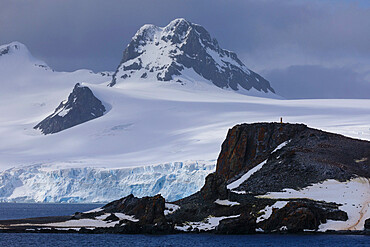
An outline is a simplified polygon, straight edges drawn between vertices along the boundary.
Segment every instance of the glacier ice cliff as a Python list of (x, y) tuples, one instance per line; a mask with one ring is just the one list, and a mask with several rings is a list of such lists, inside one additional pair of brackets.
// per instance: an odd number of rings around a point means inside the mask
[(188, 161), (186, 162), (178, 162), (147, 166), (127, 168), (93, 168), (89, 167), (77, 168), (61, 168), (51, 165), (35, 165), (18, 168), (12, 168), (0, 173), (0, 202), (49, 202), (88, 203), (107, 202), (132, 194), (139, 197), (158, 194), (159, 193), (169, 201), (173, 201), (183, 198), (192, 194), (199, 190), (204, 184), (205, 178), (211, 172), (215, 171), (215, 161)]

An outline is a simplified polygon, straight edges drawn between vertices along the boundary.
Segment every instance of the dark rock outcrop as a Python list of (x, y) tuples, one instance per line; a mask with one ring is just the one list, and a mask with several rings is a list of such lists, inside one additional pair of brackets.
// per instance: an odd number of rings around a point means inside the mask
[(206, 178), (205, 184), (200, 191), (200, 196), (206, 201), (211, 200), (222, 199), (226, 199), (228, 195), (228, 193), (226, 187), (226, 181), (223, 177), (218, 175), (214, 173), (210, 174)]
[(165, 207), (165, 199), (161, 195), (157, 195), (153, 197), (146, 197), (140, 198), (134, 197), (131, 193), (131, 195), (118, 200), (112, 202), (108, 204), (103, 207), (104, 212), (120, 212), (128, 215), (132, 215), (139, 219), (140, 223), (145, 224), (154, 224), (165, 221), (164, 213)]
[(77, 83), (74, 88), (72, 92), (69, 96), (67, 101), (63, 101), (56, 109), (53, 114), (50, 115), (34, 127), (34, 129), (40, 129), (43, 134), (49, 134), (56, 133), (88, 121), (102, 116), (106, 110), (106, 109), (100, 100), (96, 98), (90, 89)]
[(256, 228), (257, 226), (255, 217), (249, 214), (241, 214), (241, 216), (237, 218), (233, 218), (221, 220), (219, 224), (216, 229), (215, 233), (220, 234), (248, 234), (255, 233)]
[(338, 220), (345, 221), (348, 219), (348, 215), (344, 212), (339, 210), (334, 207), (330, 208), (319, 203), (311, 202), (299, 202), (294, 201), (287, 203), (287, 205), (280, 209), (274, 209), (272, 215), (266, 220), (261, 223), (260, 227), (267, 232), (277, 231), (300, 232), (306, 229), (311, 230), (317, 230), (320, 224), (326, 223), (328, 219), (333, 220)]
[(244, 171), (247, 171), (268, 158), (273, 150), (280, 144), (293, 138), (293, 137), (307, 128), (305, 125), (264, 123), (258, 124), (247, 124), (237, 125), (230, 129), (225, 140), (222, 145), (222, 149), (217, 161), (217, 167), (216, 174), (223, 177), (227, 180), (234, 177)]
[[(239, 59), (235, 53), (221, 48), (216, 39), (212, 38), (206, 29), (199, 25), (189, 22), (184, 19), (176, 19), (163, 28), (152, 25), (144, 25), (135, 35), (124, 51), (121, 62), (113, 76), (109, 86), (114, 86), (120, 80), (124, 80), (130, 77), (136, 73), (140, 73), (140, 78), (147, 78), (148, 75), (153, 74), (151, 78), (155, 78), (159, 81), (168, 81), (175, 80), (174, 76), (181, 76), (186, 68), (192, 69), (198, 74), (220, 88), (230, 88), (237, 91), (241, 88), (248, 90), (253, 88), (257, 90), (265, 93), (274, 91), (269, 82), (261, 76), (247, 68)], [(171, 60), (165, 64), (158, 63), (154, 60), (144, 64), (142, 58), (150, 48), (151, 54), (154, 48), (160, 55), (155, 58), (159, 60)], [(161, 56), (166, 57), (162, 59)]]

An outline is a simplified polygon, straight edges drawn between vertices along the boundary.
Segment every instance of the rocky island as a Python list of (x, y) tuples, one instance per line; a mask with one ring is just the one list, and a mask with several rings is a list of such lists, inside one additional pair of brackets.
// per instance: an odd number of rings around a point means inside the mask
[(161, 195), (139, 198), (131, 195), (112, 202), (100, 208), (87, 212), (76, 212), (73, 216), (50, 217), (0, 221), (0, 232), (61, 232), (134, 234), (138, 233), (161, 234), (188, 232), (210, 232), (220, 234), (241, 234), (281, 232), (295, 233), (300, 232), (312, 232), (369, 234), (370, 224), (370, 142), (310, 128), (302, 124), (274, 123), (239, 124), (230, 129), (224, 142), (217, 163), (216, 171), (208, 176), (202, 189), (189, 197), (169, 203)]

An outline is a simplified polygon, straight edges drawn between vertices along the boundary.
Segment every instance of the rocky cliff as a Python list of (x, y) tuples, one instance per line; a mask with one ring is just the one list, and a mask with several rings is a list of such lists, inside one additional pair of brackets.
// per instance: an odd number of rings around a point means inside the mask
[[(273, 191), (279, 191), (285, 188), (299, 189), (309, 185), (330, 179), (345, 181), (357, 176), (370, 178), (370, 142), (358, 140), (310, 128), (301, 124), (289, 124), (259, 123), (257, 124), (246, 124), (238, 125), (229, 130), (227, 137), (222, 145), (222, 149), (217, 162), (216, 174), (230, 181), (235, 181), (248, 171), (262, 162), (266, 160), (265, 164), (248, 179), (248, 183), (242, 183), (238, 188), (254, 193), (261, 194)], [(281, 145), (280, 149), (273, 151)]]

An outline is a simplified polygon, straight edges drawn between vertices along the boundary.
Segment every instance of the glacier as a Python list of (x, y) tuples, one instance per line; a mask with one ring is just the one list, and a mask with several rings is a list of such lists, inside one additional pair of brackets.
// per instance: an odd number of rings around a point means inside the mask
[(23, 167), (13, 168), (0, 172), (0, 202), (37, 202), (60, 203), (104, 203), (115, 200), (130, 194), (140, 197), (161, 194), (168, 201), (174, 201), (190, 195), (196, 192), (204, 185), (205, 177), (210, 173), (215, 171), (215, 160), (211, 161), (196, 161), (176, 162), (146, 166), (125, 168), (103, 168), (83, 167), (61, 168), (55, 165), (34, 165)]

